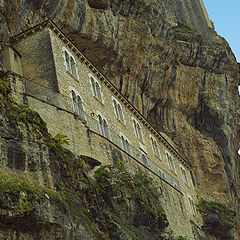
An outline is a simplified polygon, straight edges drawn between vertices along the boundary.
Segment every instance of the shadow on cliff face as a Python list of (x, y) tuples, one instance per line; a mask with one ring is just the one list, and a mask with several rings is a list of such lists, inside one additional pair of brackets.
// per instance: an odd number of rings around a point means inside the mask
[(199, 107), (200, 111), (196, 112), (194, 118), (194, 120), (195, 128), (205, 135), (210, 137), (213, 138), (217, 145), (218, 145), (223, 157), (225, 164), (225, 170), (228, 178), (231, 194), (235, 189), (234, 185), (233, 178), (231, 170), (232, 168), (231, 157), (228, 145), (228, 141), (229, 141), (223, 129), (224, 119), (225, 118), (207, 106), (203, 99), (202, 98), (200, 102), (199, 100), (200, 105)]

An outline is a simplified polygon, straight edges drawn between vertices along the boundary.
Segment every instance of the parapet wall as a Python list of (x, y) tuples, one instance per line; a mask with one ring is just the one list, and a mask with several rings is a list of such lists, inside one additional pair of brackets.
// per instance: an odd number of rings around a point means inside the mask
[(165, 5), (167, 13), (167, 17), (168, 17), (170, 21), (177, 22), (181, 23), (201, 32), (207, 31), (209, 27), (212, 27), (209, 19), (208, 16), (206, 9), (202, 0), (165, 0)]

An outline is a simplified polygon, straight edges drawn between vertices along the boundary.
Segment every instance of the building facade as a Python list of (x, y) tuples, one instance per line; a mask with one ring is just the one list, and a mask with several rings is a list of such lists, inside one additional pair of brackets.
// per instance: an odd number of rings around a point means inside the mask
[(127, 168), (133, 172), (142, 171), (150, 175), (158, 184), (163, 194), (162, 204), (165, 209), (171, 228), (176, 236), (182, 235), (194, 240), (194, 229), (200, 227), (202, 223), (196, 207), (197, 200), (191, 175), (191, 164), (181, 156), (173, 142), (165, 135), (156, 131), (153, 127), (137, 110), (111, 83), (77, 48), (52, 22), (48, 21), (29, 30), (17, 36), (14, 40), (11, 47), (7, 47), (6, 53), (16, 51), (21, 57), (21, 63), (12, 62), (7, 65), (10, 71), (18, 70), (14, 76), (15, 80), (15, 98), (22, 103), (26, 103), (34, 110), (38, 112), (46, 123), (50, 132), (54, 135), (61, 133), (67, 135), (70, 140), (69, 149), (75, 153), (84, 157), (93, 158), (104, 164), (110, 164), (119, 160), (124, 161)]

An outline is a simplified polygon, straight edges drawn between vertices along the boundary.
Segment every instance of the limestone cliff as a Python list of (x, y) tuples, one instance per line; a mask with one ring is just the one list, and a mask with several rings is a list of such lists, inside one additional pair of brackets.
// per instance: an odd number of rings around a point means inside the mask
[(139, 0), (110, 1), (106, 0), (56, 1), (43, 0), (37, 1), (6, 1), (2, 0), (0, 14), (1, 27), (0, 32), (2, 44), (12, 36), (50, 17), (119, 89), (158, 129), (168, 134), (178, 146), (180, 151), (193, 163), (195, 184), (200, 198), (229, 203), (234, 199), (235, 207), (239, 215), (239, 169), (237, 151), (239, 147), (239, 125), (238, 116), (239, 112), (237, 87), (239, 80), (239, 69), (235, 58), (227, 42), (211, 29), (202, 29), (196, 20), (192, 26), (185, 9), (181, 10), (183, 14), (176, 14), (175, 1)]

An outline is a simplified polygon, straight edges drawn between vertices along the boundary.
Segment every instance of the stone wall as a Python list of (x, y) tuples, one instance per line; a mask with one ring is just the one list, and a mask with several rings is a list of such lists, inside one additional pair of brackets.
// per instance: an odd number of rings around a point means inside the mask
[[(52, 49), (51, 43), (49, 40), (49, 33), (46, 31), (42, 31), (35, 35), (31, 35), (22, 41), (20, 39), (16, 45), (16, 47), (21, 53), (24, 57), (22, 58), (23, 74), (26, 78), (32, 81), (53, 89), (58, 90), (58, 86), (57, 86), (55, 69), (54, 62), (52, 58), (52, 53), (51, 55)], [(47, 63), (46, 61), (47, 58)]]

